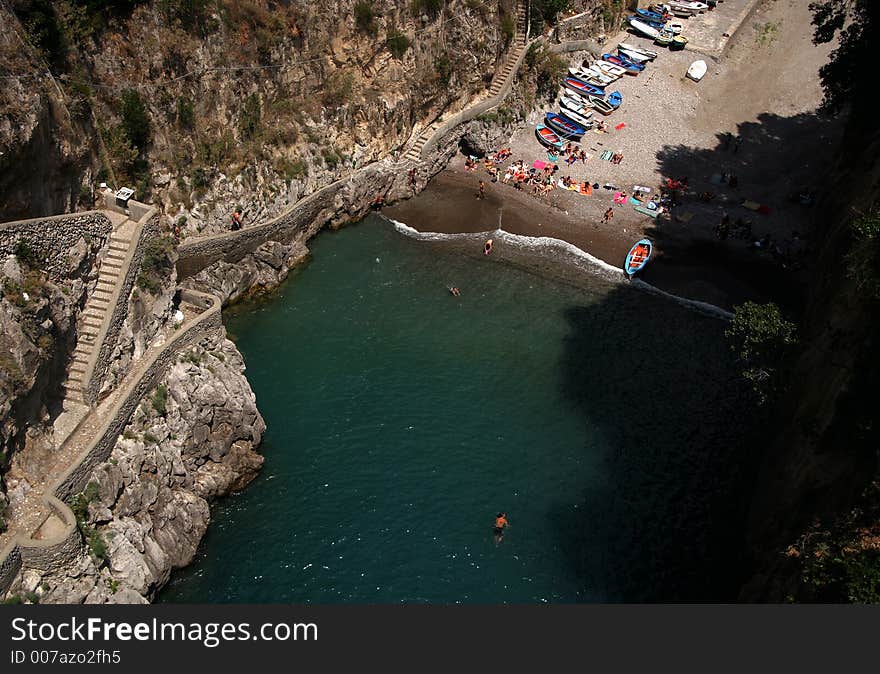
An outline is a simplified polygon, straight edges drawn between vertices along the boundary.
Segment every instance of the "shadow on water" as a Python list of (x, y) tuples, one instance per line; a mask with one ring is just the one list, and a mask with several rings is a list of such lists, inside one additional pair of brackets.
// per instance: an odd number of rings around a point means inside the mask
[[(597, 305), (570, 307), (565, 316), (571, 330), (563, 349), (563, 394), (592, 425), (598, 425), (607, 437), (600, 463), (603, 478), (597, 487), (585, 492), (581, 507), (553, 512), (550, 518), (577, 576), (584, 581), (584, 595), (603, 596), (612, 601), (636, 602), (733, 600), (736, 591), (742, 535), (743, 489), (749, 469), (739, 458), (739, 448), (748, 420), (742, 418), (744, 392), (723, 338), (724, 322), (657, 300), (646, 301), (643, 293), (621, 286)], [(635, 304), (661, 316), (645, 316), (646, 331), (632, 322)], [(597, 341), (615, 348), (596, 351)]]
[[(685, 223), (659, 219), (648, 231), (657, 244), (664, 263), (646, 268), (643, 279), (674, 291), (678, 276), (692, 279), (695, 266), (706, 283), (727, 289), (728, 299), (708, 296), (699, 298), (730, 306), (749, 299), (778, 302), (791, 312), (798, 313), (803, 305), (804, 270), (809, 260), (809, 234), (815, 225), (814, 207), (800, 202), (799, 195), (810, 191), (818, 199), (835, 159), (834, 150), (841, 132), (840, 122), (810, 112), (786, 117), (763, 112), (756, 121), (738, 123), (736, 134), (718, 133), (715, 147), (705, 148), (676, 145), (663, 146), (657, 153), (658, 171), (664, 176), (688, 179), (690, 190), (681, 197), (677, 217), (689, 212), (693, 217)], [(731, 221), (730, 239), (741, 238), (741, 245), (722, 245), (712, 232), (726, 213)], [(772, 239), (769, 250), (748, 247), (767, 233)], [(751, 225), (752, 236), (737, 235), (736, 221)], [(745, 200), (766, 206), (759, 213), (742, 205)], [(737, 177), (735, 186), (722, 178), (725, 174)], [(699, 197), (706, 192), (713, 196), (706, 202)]]

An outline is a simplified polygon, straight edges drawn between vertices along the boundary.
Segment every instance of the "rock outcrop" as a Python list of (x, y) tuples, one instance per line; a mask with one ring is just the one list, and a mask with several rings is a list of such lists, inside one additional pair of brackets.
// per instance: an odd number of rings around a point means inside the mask
[(242, 489), (256, 476), (264, 460), (255, 450), (266, 428), (244, 373), (244, 362), (234, 345), (223, 336), (212, 336), (180, 356), (159, 385), (137, 409), (107, 461), (94, 468), (89, 485), (74, 505), (90, 551), (60, 574), (31, 569), (21, 572), (10, 589), (9, 595), (35, 593), (41, 603), (132, 603), (149, 601), (168, 579), (172, 570), (189, 564), (210, 521), (210, 500)]

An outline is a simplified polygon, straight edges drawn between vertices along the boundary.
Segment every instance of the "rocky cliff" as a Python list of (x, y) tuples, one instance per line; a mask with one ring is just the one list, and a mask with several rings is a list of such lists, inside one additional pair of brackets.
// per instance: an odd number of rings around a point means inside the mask
[(42, 603), (141, 603), (150, 599), (167, 580), (172, 569), (189, 564), (210, 521), (209, 501), (245, 487), (256, 475), (264, 461), (254, 448), (259, 444), (265, 425), (256, 407), (254, 395), (244, 375), (244, 363), (234, 345), (219, 334), (202, 340), (197, 347), (182, 354), (160, 383), (135, 412), (107, 461), (95, 468), (84, 492), (75, 499), (73, 508), (88, 546), (78, 561), (59, 573), (26, 568), (15, 580), (8, 595), (34, 598)]

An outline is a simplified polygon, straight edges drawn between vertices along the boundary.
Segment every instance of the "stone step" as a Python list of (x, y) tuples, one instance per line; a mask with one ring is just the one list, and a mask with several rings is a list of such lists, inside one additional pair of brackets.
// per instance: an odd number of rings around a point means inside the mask
[(105, 258), (105, 262), (106, 260), (122, 262), (125, 260), (125, 255), (121, 255), (116, 251), (110, 250)]
[(102, 271), (105, 270), (114, 271), (118, 274), (122, 267), (122, 264), (108, 258), (102, 263), (101, 267)]

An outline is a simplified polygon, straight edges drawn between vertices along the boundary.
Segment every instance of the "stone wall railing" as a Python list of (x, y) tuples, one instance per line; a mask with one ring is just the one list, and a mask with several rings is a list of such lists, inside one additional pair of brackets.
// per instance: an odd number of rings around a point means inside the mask
[(96, 340), (100, 347), (92, 351), (84, 379), (83, 394), (88, 404), (95, 404), (110, 365), (110, 357), (115, 347), (118, 336), (128, 312), (129, 297), (140, 270), (147, 242), (159, 234), (159, 214), (153, 206), (141, 210), (142, 214), (135, 227), (131, 245), (128, 251), (120, 273), (120, 280), (113, 289), (110, 302), (112, 309), (107, 316), (97, 335)]
[(96, 466), (107, 459), (136, 407), (157, 384), (162, 376), (182, 351), (191, 347), (212, 332), (223, 330), (220, 301), (214, 296), (186, 289), (182, 291), (182, 299), (189, 304), (202, 309), (201, 313), (169, 338), (167, 343), (137, 369), (140, 374), (132, 373), (122, 388), (115, 393), (119, 397), (109, 410), (103, 413), (104, 420), (88, 445), (73, 464), (51, 485), (43, 499), (45, 504), (64, 524), (64, 533), (50, 540), (36, 540), (20, 536), (0, 553), (0, 592), (6, 591), (22, 567), (46, 569), (61, 568), (81, 551), (82, 541), (72, 510), (63, 502), (84, 489), (89, 477)]
[(102, 211), (90, 211), (79, 213), (0, 223), (0, 259), (15, 253), (18, 243), (23, 241), (40, 259), (40, 263), (53, 278), (62, 278), (69, 273), (68, 257), (72, 246), (82, 237), (88, 241), (97, 238), (106, 240), (113, 228), (111, 220)]

